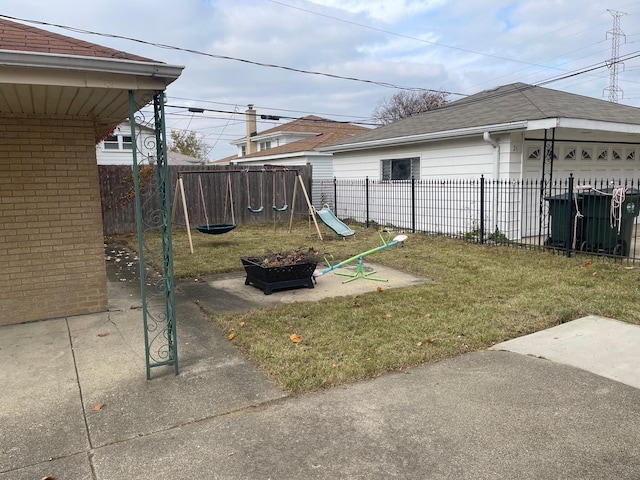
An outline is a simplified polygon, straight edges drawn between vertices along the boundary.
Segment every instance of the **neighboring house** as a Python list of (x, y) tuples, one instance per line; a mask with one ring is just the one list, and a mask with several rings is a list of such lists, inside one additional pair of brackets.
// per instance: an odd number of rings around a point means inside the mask
[[(257, 113), (250, 104), (246, 114), (247, 130), (247, 135), (231, 143), (239, 148), (237, 155), (219, 160), (215, 163), (231, 163), (238, 166), (261, 165), (265, 164), (285, 166), (311, 165), (313, 181), (333, 178), (333, 157), (331, 153), (321, 152), (317, 149), (339, 141), (370, 130), (364, 127), (342, 122), (335, 121), (312, 115), (306, 116), (257, 133), (256, 121)], [(317, 204), (319, 199), (314, 198), (312, 203)]]
[(367, 177), (384, 180), (420, 179), (438, 177), (476, 178), (482, 175), (496, 179), (542, 179), (544, 151), (554, 151), (552, 170), (550, 161), (544, 173), (555, 178), (566, 177), (570, 173), (579, 178), (608, 177), (640, 177), (640, 109), (587, 97), (520, 83), (515, 83), (479, 93), (428, 112), (422, 113), (338, 142), (319, 151), (334, 154), (334, 175), (339, 178)]
[[(133, 148), (130, 121), (126, 120), (118, 125), (105, 139), (96, 145), (96, 155), (98, 165), (120, 165), (133, 166), (132, 152)], [(135, 132), (137, 148), (137, 158), (138, 164), (152, 164), (156, 163), (155, 152), (155, 146), (156, 142), (155, 129), (148, 126), (137, 124)], [(167, 157), (167, 164), (172, 165), (202, 165), (207, 163), (200, 159), (168, 150)]]
[(208, 164), (204, 160), (187, 155), (178, 152), (172, 151), (168, 151), (167, 155), (168, 157), (167, 161), (168, 165), (189, 166), (205, 165)]
[[(96, 155), (98, 165), (122, 165), (133, 166), (132, 152), (133, 148), (130, 122), (127, 120), (118, 125), (105, 139), (96, 145)], [(137, 160), (139, 164), (153, 164), (155, 161), (155, 130), (150, 127), (138, 124), (135, 131), (137, 150)]]
[[(339, 179), (365, 178), (385, 182), (442, 178), (476, 179), (483, 175), (488, 179), (537, 180), (566, 179), (571, 172), (578, 179), (628, 179), (640, 177), (640, 109), (587, 97), (520, 83), (515, 83), (479, 93), (428, 112), (416, 115), (321, 148), (320, 152), (333, 153), (333, 173)], [(510, 239), (528, 233), (510, 231)], [(357, 212), (345, 211), (338, 215), (354, 216)], [(449, 194), (445, 201), (454, 201)], [(531, 211), (520, 215), (533, 215)], [(397, 199), (406, 203), (409, 199)]]
[(96, 145), (109, 134), (112, 126), (125, 120), (130, 115), (130, 93), (138, 109), (162, 91), (181, 74), (182, 68), (6, 20), (0, 18), (0, 135), (2, 139), (0, 160), (0, 324), (14, 323), (103, 311), (107, 309), (107, 290)]

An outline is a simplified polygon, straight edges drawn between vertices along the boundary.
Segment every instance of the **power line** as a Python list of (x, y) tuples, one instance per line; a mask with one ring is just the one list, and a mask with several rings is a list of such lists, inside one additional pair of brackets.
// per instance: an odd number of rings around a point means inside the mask
[(81, 34), (92, 35), (108, 38), (112, 38), (129, 41), (164, 49), (184, 52), (217, 59), (234, 61), (247, 64), (269, 68), (279, 69), (287, 71), (344, 80), (370, 84), (393, 89), (415, 91), (424, 91), (442, 93), (450, 95), (455, 95), (466, 96), (463, 94), (432, 89), (417, 87), (401, 86), (386, 82), (344, 76), (323, 72), (302, 69), (274, 64), (260, 62), (229, 56), (213, 54), (192, 49), (165, 44), (147, 41), (115, 34), (110, 34), (98, 32), (41, 21), (25, 19), (0, 14), (0, 17), (12, 20), (58, 28)]
[[(348, 124), (370, 126), (379, 126), (379, 123), (349, 121), (340, 121), (322, 118), (320, 119), (312, 119), (289, 116), (282, 115), (274, 116), (268, 115), (272, 117), (277, 117), (278, 120), (282, 119), (289, 120), (299, 120), (311, 123), (324, 123), (329, 122), (337, 124)], [(241, 112), (208, 108), (197, 108), (205, 112), (222, 113), (226, 114), (247, 115), (245, 112)], [(170, 108), (176, 108), (189, 110), (189, 108), (194, 108), (184, 105), (166, 104), (165, 107)]]
[(548, 69), (553, 67), (506, 57), (476, 51), (469, 49), (449, 45), (428, 40), (382, 29), (332, 16), (309, 10), (288, 4), (275, 0), (266, 0), (272, 3), (301, 11), (326, 18), (336, 21), (387, 34), (424, 43), (431, 45), (473, 54), (504, 61), (506, 61), (523, 64), (529, 66), (535, 66)]
[[(326, 116), (333, 117), (341, 117), (353, 119), (359, 119), (362, 117), (357, 116), (333, 113), (321, 112), (315, 112), (300, 110), (285, 109), (281, 108), (257, 105), (253, 108), (269, 111), (276, 111), (296, 113), (308, 115)], [(195, 99), (180, 97), (175, 97), (173, 96), (170, 98), (178, 100), (202, 103), (207, 103), (232, 106), (238, 105), (240, 102), (231, 103), (227, 102), (220, 102), (208, 100)]]

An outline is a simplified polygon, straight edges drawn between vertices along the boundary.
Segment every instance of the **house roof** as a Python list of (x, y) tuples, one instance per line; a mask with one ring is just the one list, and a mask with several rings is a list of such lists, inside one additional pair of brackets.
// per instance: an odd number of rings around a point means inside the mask
[(187, 155), (177, 152), (169, 150), (167, 153), (167, 165), (201, 165), (205, 163), (203, 160)]
[(98, 45), (15, 22), (0, 17), (0, 46), (3, 50), (45, 53), (52, 54), (94, 57), (153, 62), (153, 60), (140, 56)]
[(14, 22), (0, 17), (0, 66), (4, 74), (0, 77), (0, 113), (11, 114), (47, 114), (92, 117), (96, 126), (96, 143), (116, 125), (129, 116), (129, 91), (133, 92), (136, 105), (140, 108), (150, 102), (156, 92), (163, 90), (180, 76), (183, 67), (172, 65)]
[(357, 137), (337, 142), (324, 150), (336, 151), (347, 145), (354, 147), (359, 144), (405, 139), (444, 132), (456, 132), (477, 127), (497, 126), (494, 131), (517, 126), (521, 129), (526, 128), (526, 122), (550, 119), (571, 119), (640, 125), (640, 109), (588, 97), (521, 83), (514, 83), (478, 93), (463, 99), (452, 102), (436, 109), (403, 119), (359, 135)]
[(266, 150), (239, 157), (226, 158), (226, 161), (252, 159), (262, 157), (314, 151), (319, 148), (359, 134), (368, 131), (368, 128), (348, 123), (334, 121), (313, 115), (309, 115), (290, 122), (259, 132), (258, 137), (279, 133), (283, 135), (287, 133), (311, 134), (311, 136)]

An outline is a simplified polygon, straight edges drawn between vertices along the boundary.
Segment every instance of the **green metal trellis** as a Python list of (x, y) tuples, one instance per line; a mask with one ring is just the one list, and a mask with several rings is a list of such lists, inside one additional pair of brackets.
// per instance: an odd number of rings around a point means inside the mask
[[(138, 163), (135, 116), (137, 109), (133, 91), (129, 91), (129, 101), (131, 132), (133, 151), (133, 169), (135, 189), (135, 203), (139, 258), (141, 294), (144, 330), (146, 370), (147, 379), (151, 379), (151, 368), (161, 366), (173, 366), (176, 376), (179, 372), (178, 367), (174, 278), (171, 235), (169, 174), (167, 160), (167, 151), (164, 104), (164, 91), (156, 91), (153, 96), (156, 158), (156, 166), (151, 177), (140, 176), (140, 164)], [(143, 187), (157, 191), (158, 208), (150, 213), (143, 208), (142, 191)]]

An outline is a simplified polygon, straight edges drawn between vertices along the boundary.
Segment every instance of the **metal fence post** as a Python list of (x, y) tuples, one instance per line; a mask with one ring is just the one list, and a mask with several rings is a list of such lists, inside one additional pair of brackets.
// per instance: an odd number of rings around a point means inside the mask
[(480, 220), (479, 231), (480, 243), (483, 244), (485, 237), (485, 232), (484, 228), (485, 220), (485, 180), (484, 175), (481, 175), (480, 182)]
[(416, 229), (416, 200), (415, 183), (415, 179), (412, 175), (411, 182), (411, 225), (412, 233), (415, 233)]
[(366, 215), (366, 228), (369, 228), (370, 224), (370, 213), (369, 192), (369, 180), (368, 175), (365, 179), (365, 193)]
[(575, 206), (573, 197), (574, 187), (574, 178), (572, 173), (570, 173), (568, 181), (568, 188), (567, 195), (566, 216), (567, 225), (566, 223), (565, 242), (566, 256), (570, 258), (573, 247), (574, 235), (574, 225), (576, 212), (575, 211)]
[(334, 193), (333, 198), (334, 196), (334, 213), (336, 216), (338, 215), (337, 210), (338, 212), (337, 205), (338, 200), (337, 195), (337, 180), (335, 176), (333, 180)]

